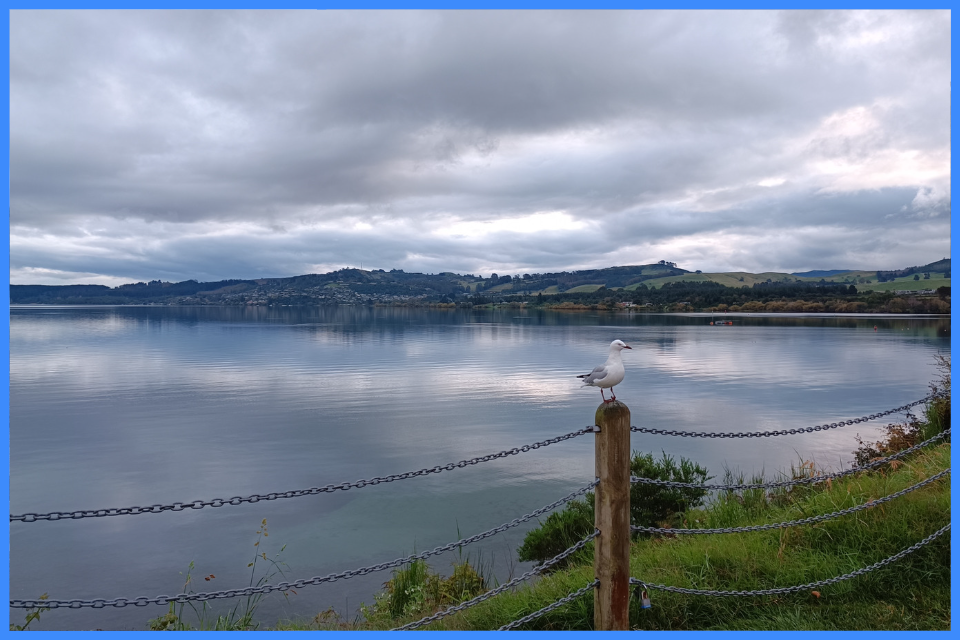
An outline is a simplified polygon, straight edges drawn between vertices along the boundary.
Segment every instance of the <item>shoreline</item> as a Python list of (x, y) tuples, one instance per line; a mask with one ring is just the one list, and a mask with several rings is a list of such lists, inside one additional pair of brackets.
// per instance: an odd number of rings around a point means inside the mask
[(758, 311), (754, 312), (734, 311), (693, 311), (687, 312), (665, 311), (640, 311), (629, 308), (598, 308), (530, 307), (523, 304), (509, 303), (493, 306), (461, 306), (441, 304), (431, 304), (415, 305), (406, 304), (386, 305), (382, 304), (372, 305), (254, 305), (188, 304), (167, 305), (153, 304), (51, 304), (32, 303), (28, 304), (10, 304), (8, 309), (55, 309), (112, 308), (235, 308), (239, 309), (254, 308), (274, 309), (279, 308), (298, 308), (302, 309), (334, 306), (392, 308), (418, 308), (444, 311), (467, 310), (494, 311), (509, 309), (529, 313), (533, 311), (540, 312), (601, 312), (623, 314), (636, 314), (648, 316), (701, 317), (789, 317), (808, 318), (851, 317), (902, 318), (906, 317), (935, 319), (942, 318), (950, 318), (952, 314), (873, 312), (832, 312)]

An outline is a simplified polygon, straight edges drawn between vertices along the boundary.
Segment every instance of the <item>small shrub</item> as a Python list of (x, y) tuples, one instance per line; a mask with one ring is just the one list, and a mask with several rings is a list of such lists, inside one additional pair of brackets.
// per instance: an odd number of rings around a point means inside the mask
[[(393, 578), (384, 584), (389, 598), (385, 601), (391, 616), (395, 618), (401, 618), (405, 613), (414, 612), (420, 609), (427, 599), (437, 599), (438, 593), (435, 582), (430, 584), (428, 568), (425, 560), (416, 560), (411, 563), (393, 571)], [(434, 587), (433, 594), (427, 593)]]
[(936, 365), (940, 372), (939, 379), (930, 384), (931, 393), (938, 395), (924, 409), (924, 415), (927, 425), (923, 433), (923, 439), (927, 439), (950, 428), (951, 410), (951, 356), (935, 355)]
[(384, 583), (384, 591), (376, 596), (375, 612), (368, 612), (375, 617), (378, 612), (386, 612), (392, 620), (398, 620), (415, 615), (426, 615), (442, 608), (468, 600), (486, 591), (487, 581), (483, 574), (479, 571), (467, 559), (454, 563), (452, 575), (446, 578), (430, 571), (425, 560), (416, 560), (393, 571), (392, 578)]
[[(588, 493), (588, 500), (571, 500), (562, 511), (552, 513), (541, 526), (528, 532), (518, 550), (518, 559), (523, 562), (532, 561), (541, 563), (559, 554), (594, 531), (594, 514), (593, 493)], [(562, 561), (558, 566), (566, 564)]]
[(454, 565), (454, 573), (440, 584), (440, 602), (454, 602), (458, 603), (473, 598), (486, 590), (486, 579), (470, 562), (462, 562)]
[[(528, 532), (518, 551), (520, 561), (546, 562), (585, 537), (594, 530), (594, 493), (585, 494), (585, 500), (574, 500), (568, 503), (562, 511), (551, 514), (541, 526)], [(679, 515), (688, 509), (700, 506), (709, 491), (700, 488), (670, 487), (638, 483), (631, 486), (630, 500), (631, 524), (637, 526), (674, 526), (677, 522)], [(658, 461), (651, 453), (634, 452), (631, 460), (630, 475), (654, 479), (703, 485), (710, 477), (707, 469), (683, 457), (678, 464), (674, 458), (664, 452)], [(560, 563), (554, 567), (559, 568), (569, 563), (577, 554)]]
[(857, 434), (856, 439), (859, 446), (854, 452), (856, 466), (863, 466), (876, 459), (888, 456), (933, 437), (950, 427), (951, 381), (949, 356), (936, 355), (936, 365), (940, 371), (940, 378), (935, 382), (930, 384), (931, 392), (938, 395), (924, 406), (922, 410), (923, 420), (913, 413), (907, 413), (904, 422), (888, 424), (884, 428), (885, 436), (875, 442), (867, 443)]
[[(631, 524), (637, 526), (676, 525), (678, 516), (687, 510), (701, 505), (708, 492), (706, 489), (681, 487), (667, 487), (650, 484), (638, 483), (631, 486), (630, 500)], [(679, 464), (669, 455), (663, 452), (660, 460), (655, 460), (652, 454), (635, 452), (631, 462), (631, 476), (701, 485), (711, 478), (707, 469), (681, 456)]]

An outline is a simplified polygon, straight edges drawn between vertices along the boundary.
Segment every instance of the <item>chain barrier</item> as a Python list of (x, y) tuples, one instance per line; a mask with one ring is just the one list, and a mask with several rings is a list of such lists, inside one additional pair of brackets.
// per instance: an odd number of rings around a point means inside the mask
[(824, 475), (777, 482), (750, 484), (716, 485), (678, 482), (631, 476), (631, 483), (652, 484), (661, 486), (718, 490), (741, 490), (779, 488), (802, 484), (813, 484), (818, 483), (874, 468), (905, 456), (933, 442), (947, 437), (951, 429), (946, 429), (938, 435), (885, 458), (879, 458), (867, 464), (847, 470)]
[(946, 526), (910, 547), (896, 554), (878, 562), (847, 574), (823, 580), (795, 586), (749, 591), (734, 591), (702, 590), (668, 586), (667, 585), (647, 583), (635, 578), (630, 578), (630, 583), (648, 588), (692, 595), (705, 595), (722, 597), (733, 596), (754, 596), (786, 594), (832, 584), (868, 573), (894, 562), (926, 545), (950, 529), (949, 522)]
[(535, 575), (540, 573), (584, 547), (589, 542), (599, 535), (600, 531), (595, 529), (593, 533), (553, 558), (516, 578), (498, 587), (465, 602), (403, 626), (390, 630), (394, 631), (415, 629), (472, 606), (490, 598)]
[[(427, 551), (379, 564), (308, 579), (213, 592), (187, 593), (170, 596), (81, 600), (10, 600), (10, 607), (23, 609), (94, 608), (158, 605), (222, 599), (291, 590), (367, 574), (400, 566), (476, 542), (516, 526), (555, 508), (585, 493), (597, 485), (596, 481), (554, 502), (493, 529)], [(484, 456), (415, 471), (338, 484), (268, 494), (151, 506), (10, 515), (10, 521), (33, 522), (40, 520), (75, 519), (173, 511), (249, 503), (360, 488), (460, 468), (533, 450), (596, 431), (593, 425), (562, 436)], [(783, 594), (831, 584), (867, 573), (896, 561), (927, 544), (951, 528), (949, 524), (923, 540), (885, 560), (841, 576), (797, 586), (753, 591), (724, 591), (691, 589), (646, 583), (631, 577), (630, 584), (685, 594), (723, 596), (747, 596)], [(631, 482), (712, 490), (736, 490), (776, 488), (817, 483), (873, 468), (903, 457), (950, 434), (948, 429), (936, 436), (895, 454), (846, 471), (780, 482), (731, 485), (706, 485), (631, 477)], [(699, 534), (756, 531), (818, 522), (866, 509), (913, 491), (950, 473), (949, 469), (894, 494), (840, 511), (789, 522), (724, 529), (667, 529), (647, 527), (631, 527), (631, 531), (642, 531), (654, 533)], [(582, 548), (601, 533), (596, 531), (560, 554), (509, 582), (458, 605), (394, 630), (415, 629), (482, 602), (551, 567)], [(933, 394), (923, 399), (895, 409), (853, 420), (808, 428), (755, 433), (699, 433), (630, 427), (635, 432), (688, 437), (734, 438), (776, 436), (825, 430), (863, 422), (906, 410), (935, 398), (940, 394)], [(513, 629), (572, 601), (597, 585), (600, 581), (595, 580), (586, 586), (537, 611), (504, 626), (500, 630)]]
[[(46, 513), (27, 513), (10, 516), (10, 522), (33, 522), (41, 520), (74, 520), (93, 517), (107, 517), (171, 511), (179, 512), (188, 509), (217, 508), (227, 505), (235, 506), (246, 503), (252, 503), (327, 493), (417, 477), (468, 466), (533, 450), (596, 431), (593, 425), (562, 436), (492, 454), (435, 467), (352, 482), (263, 494), (255, 494), (245, 497), (237, 496), (227, 499), (198, 500), (146, 506), (67, 511), (57, 511)], [(894, 409), (852, 420), (807, 428), (776, 431), (731, 433), (715, 432), (691, 432), (631, 427), (632, 432), (689, 437), (726, 438), (743, 438), (773, 436), (819, 431), (863, 422), (906, 410), (942, 395), (935, 393), (922, 399)]]
[(124, 508), (114, 508), (91, 510), (79, 510), (70, 512), (28, 513), (17, 515), (10, 515), (10, 521), (31, 522), (43, 520), (81, 519), (91, 517), (102, 517), (174, 511), (178, 512), (187, 509), (200, 509), (208, 506), (218, 508), (227, 505), (236, 505), (287, 498), (291, 498), (363, 487), (437, 473), (523, 453), (593, 432), (595, 427), (590, 426), (568, 434), (496, 453), (431, 468), (357, 481), (309, 488), (242, 497), (237, 496), (229, 499), (197, 500), (190, 502), (176, 502), (164, 505), (158, 504), (145, 507), (136, 506)]
[(595, 580), (582, 588), (539, 610), (526, 616), (499, 628), (498, 631), (502, 631), (511, 630), (525, 623), (533, 620), (574, 600), (599, 584), (599, 580)]
[(665, 528), (638, 526), (631, 526), (631, 531), (636, 532), (671, 534), (713, 534), (751, 532), (817, 523), (859, 511), (868, 509), (906, 494), (933, 482), (950, 473), (951, 469), (947, 469), (921, 482), (890, 495), (846, 509), (822, 515), (813, 516), (798, 520), (761, 525), (741, 527), (705, 529), (673, 528)]
[(128, 605), (141, 606), (152, 604), (184, 603), (190, 601), (201, 601), (221, 599), (302, 588), (308, 585), (315, 585), (367, 574), (404, 565), (416, 560), (422, 560), (486, 538), (516, 526), (555, 508), (585, 493), (596, 486), (597, 481), (586, 486), (548, 505), (488, 531), (416, 554), (375, 565), (313, 578), (288, 582), (215, 592), (180, 594), (176, 596), (158, 596), (154, 598), (140, 597), (132, 599), (125, 598), (84, 600), (80, 599), (64, 600), (10, 600), (10, 607), (28, 609), (40, 607), (55, 609), (62, 607), (75, 609), (82, 608), (124, 607)]
[(902, 412), (913, 407), (927, 402), (941, 395), (940, 393), (934, 393), (920, 400), (893, 409), (859, 418), (806, 428), (758, 432), (695, 432), (631, 427), (631, 432), (684, 437), (717, 438), (745, 438), (779, 436), (822, 431), (865, 422), (896, 413)]

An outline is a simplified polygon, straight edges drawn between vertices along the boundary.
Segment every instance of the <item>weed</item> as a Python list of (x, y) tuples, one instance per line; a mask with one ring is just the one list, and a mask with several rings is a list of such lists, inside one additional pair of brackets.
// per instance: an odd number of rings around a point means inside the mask
[(935, 363), (940, 372), (937, 380), (930, 384), (931, 393), (937, 395), (932, 401), (925, 405), (922, 411), (924, 419), (919, 419), (914, 413), (907, 413), (904, 422), (889, 424), (884, 427), (885, 436), (873, 443), (864, 442), (860, 435), (856, 436), (858, 447), (854, 454), (857, 466), (862, 466), (879, 458), (888, 456), (937, 435), (950, 427), (950, 396), (951, 392), (950, 357), (938, 354), (935, 358)]
[[(39, 619), (41, 612), (49, 611), (49, 608), (45, 607), (38, 607), (29, 610), (25, 618), (25, 621), (23, 625), (18, 625), (14, 623), (9, 624), (10, 631), (25, 631), (33, 621)], [(49, 594), (45, 593), (38, 598), (40, 600), (47, 600)]]
[[(208, 619), (212, 614), (205, 601), (198, 606), (192, 601), (185, 603), (170, 603), (168, 613), (149, 622), (149, 629), (154, 630), (192, 630), (193, 628), (184, 618), (185, 607), (189, 606), (197, 618), (197, 628), (201, 630), (256, 630), (260, 625), (254, 618), (255, 612), (265, 593), (256, 593), (241, 599), (226, 615), (218, 615), (215, 620)], [(252, 560), (247, 566), (250, 570), (249, 587), (260, 587), (267, 583), (276, 575), (284, 576), (283, 568), (287, 565), (280, 560), (280, 554), (286, 549), (284, 544), (272, 559), (260, 547), (261, 542), (268, 536), (267, 520), (263, 519), (256, 533), (257, 537), (254, 544), (255, 552)], [(194, 562), (190, 561), (181, 593), (194, 593), (191, 587)], [(257, 579), (258, 564), (268, 564)], [(208, 582), (217, 578), (213, 573), (203, 577)]]
[(425, 560), (416, 560), (393, 571), (392, 578), (384, 583), (384, 591), (376, 595), (374, 607), (361, 606), (361, 611), (367, 620), (380, 621), (380, 624), (391, 624), (383, 621), (395, 621), (416, 618), (476, 597), (488, 589), (488, 580), (485, 575), (484, 564), (480, 555), (472, 563), (469, 556), (464, 557), (461, 550), (458, 560), (454, 562), (452, 574), (446, 578), (431, 571)]

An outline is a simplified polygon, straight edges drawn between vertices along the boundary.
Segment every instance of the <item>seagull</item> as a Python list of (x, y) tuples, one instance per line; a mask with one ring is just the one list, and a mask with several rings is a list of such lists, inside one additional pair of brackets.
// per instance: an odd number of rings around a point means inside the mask
[[(624, 379), (625, 371), (620, 352), (624, 349), (633, 349), (621, 340), (614, 340), (610, 345), (608, 358), (603, 365), (598, 366), (589, 373), (577, 376), (582, 379), (584, 386), (600, 387), (604, 403), (617, 400), (612, 388)], [(605, 399), (603, 389), (610, 389), (612, 397), (610, 400)]]

